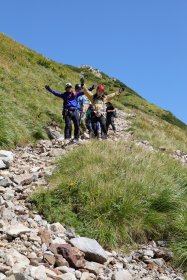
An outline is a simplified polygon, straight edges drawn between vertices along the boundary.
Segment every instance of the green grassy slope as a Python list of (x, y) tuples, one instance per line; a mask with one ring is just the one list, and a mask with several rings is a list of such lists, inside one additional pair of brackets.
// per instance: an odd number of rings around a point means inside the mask
[[(178, 148), (187, 153), (187, 137), (186, 125), (170, 113), (148, 102), (131, 89), (127, 88), (126, 94), (117, 98), (114, 103), (117, 107), (128, 112), (134, 112), (137, 116), (130, 120), (135, 139), (148, 140), (158, 151), (161, 146), (166, 148), (165, 155), (160, 152), (150, 153), (127, 142), (123, 141), (116, 144), (108, 142), (103, 143), (93, 142), (85, 147), (80, 147), (74, 151), (69, 153), (60, 161), (58, 170), (50, 180), (55, 188), (48, 192), (42, 191), (36, 194), (33, 198), (40, 212), (45, 212), (47, 218), (51, 221), (59, 220), (68, 225), (73, 226), (81, 233), (97, 238), (107, 247), (120, 246), (126, 242), (130, 243), (145, 241), (147, 237), (168, 239), (175, 250), (178, 263), (182, 264), (187, 266), (187, 234), (186, 230), (187, 220), (187, 186), (186, 167), (170, 158), (169, 154)], [(61, 115), (62, 101), (44, 90), (44, 85), (48, 84), (56, 90), (63, 91), (64, 84), (69, 81), (76, 84), (79, 80), (82, 69), (73, 66), (60, 64), (47, 59), (41, 55), (19, 44), (0, 32), (0, 147), (7, 148), (13, 147), (18, 144), (25, 144), (31, 141), (46, 137), (45, 128), (54, 119), (62, 129), (64, 124)], [(96, 77), (85, 68), (84, 73), (88, 85), (99, 83), (104, 83), (108, 92), (111, 92), (124, 84), (118, 80), (114, 80), (103, 73), (102, 80)]]
[(176, 263), (187, 267), (187, 194), (187, 169), (178, 162), (167, 155), (160, 152), (153, 152), (124, 141), (116, 142), (93, 142), (92, 142), (66, 154), (60, 161), (57, 172), (49, 179), (52, 189), (47, 191), (45, 189), (37, 192), (33, 197), (33, 201), (40, 213), (44, 214), (47, 219), (51, 222), (58, 221), (66, 225), (75, 227), (76, 231), (82, 235), (88, 236), (98, 239), (106, 248), (121, 247), (131, 244), (146, 242), (149, 237), (158, 240), (168, 240), (170, 245), (174, 248), (176, 255), (175, 259)]
[[(24, 144), (33, 140), (46, 137), (45, 132), (46, 125), (55, 119), (62, 128), (63, 122), (61, 116), (61, 109), (62, 105), (61, 101), (43, 90), (45, 84), (49, 84), (57, 90), (62, 91), (66, 82), (70, 81), (75, 84), (79, 81), (81, 69), (68, 65), (63, 65), (47, 59), (41, 55), (18, 43), (8, 37), (0, 32), (0, 120), (0, 147), (13, 147), (18, 144)], [(150, 115), (157, 116), (186, 130), (186, 125), (176, 118), (170, 113), (150, 104), (128, 87), (127, 95), (118, 98), (118, 107), (122, 104), (131, 108), (135, 108)], [(117, 80), (113, 80), (103, 73), (102, 79), (97, 78), (91, 73), (85, 69), (84, 74), (87, 79), (87, 84), (91, 85), (94, 83), (104, 83), (108, 92), (114, 91), (119, 86), (124, 84)]]

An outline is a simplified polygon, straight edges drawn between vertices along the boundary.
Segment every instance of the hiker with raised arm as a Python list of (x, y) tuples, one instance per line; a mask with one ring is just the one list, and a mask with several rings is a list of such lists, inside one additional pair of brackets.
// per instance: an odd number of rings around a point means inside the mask
[[(85, 95), (78, 95), (77, 100), (77, 107), (79, 115), (79, 122), (80, 130), (80, 134), (84, 134), (83, 133), (86, 129), (85, 117), (87, 106), (88, 101)], [(82, 89), (81, 84), (77, 84), (75, 85), (75, 89), (76, 95), (79, 92), (83, 92), (84, 94), (83, 87)], [(95, 85), (91, 85), (93, 86), (89, 87), (89, 91), (90, 91), (94, 90), (96, 86)]]
[[(77, 95), (77, 104), (78, 102), (77, 108), (80, 115), (80, 122), (81, 124), (81, 120), (84, 116), (86, 112), (86, 107), (87, 99), (85, 95), (79, 95)], [(83, 92), (83, 94), (84, 94), (84, 92), (82, 87), (81, 84), (76, 84), (75, 86), (75, 90), (76, 94), (82, 92)], [(94, 85), (90, 87), (89, 86), (89, 91), (91, 91), (95, 89), (95, 85)]]
[(105, 114), (106, 110), (106, 103), (108, 102), (120, 94), (124, 89), (120, 89), (115, 92), (108, 95), (105, 95), (104, 93), (105, 89), (104, 85), (98, 85), (96, 91), (96, 93), (94, 94), (88, 90), (84, 83), (84, 79), (82, 77), (81, 80), (81, 84), (84, 90), (84, 93), (89, 100), (90, 100), (92, 104), (94, 109), (94, 113), (92, 118), (91, 121), (93, 130), (96, 137), (100, 136), (98, 134), (97, 123), (99, 122), (101, 127), (102, 133), (102, 138), (105, 139), (107, 138), (107, 131)]
[(77, 99), (79, 96), (84, 95), (84, 91), (79, 92), (75, 92), (74, 93), (73, 88), (71, 83), (67, 83), (65, 86), (65, 92), (61, 93), (56, 91), (52, 89), (47, 85), (45, 86), (46, 90), (47, 90), (64, 101), (63, 106), (63, 115), (65, 122), (64, 137), (67, 143), (71, 138), (71, 122), (73, 122), (74, 126), (74, 142), (78, 144), (80, 131), (79, 126), (79, 114), (77, 108), (78, 104)]

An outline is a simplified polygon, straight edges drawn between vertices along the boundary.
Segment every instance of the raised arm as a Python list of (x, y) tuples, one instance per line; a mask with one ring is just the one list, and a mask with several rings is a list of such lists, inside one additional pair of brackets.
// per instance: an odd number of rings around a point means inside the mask
[(92, 102), (93, 100), (93, 93), (92, 95), (91, 91), (88, 90), (85, 85), (83, 87), (84, 93), (88, 99)]
[(115, 92), (108, 95), (106, 95), (105, 103), (110, 101), (120, 94), (119, 90)]
[(115, 92), (106, 96), (106, 102), (108, 102), (117, 96), (121, 94), (119, 93), (123, 93), (121, 92), (125, 91), (126, 87), (122, 87), (120, 88)]
[(63, 93), (58, 92), (52, 89), (48, 86), (46, 85), (45, 87), (47, 91), (51, 92), (52, 94), (58, 97), (63, 98)]

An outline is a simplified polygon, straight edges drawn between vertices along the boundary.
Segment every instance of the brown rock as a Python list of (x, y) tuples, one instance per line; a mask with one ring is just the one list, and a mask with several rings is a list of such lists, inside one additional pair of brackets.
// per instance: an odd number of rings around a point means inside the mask
[(33, 178), (32, 174), (28, 174), (24, 175), (18, 175), (13, 177), (13, 180), (16, 184), (24, 186), (24, 185), (28, 185), (32, 183), (33, 179)]
[(69, 244), (53, 244), (50, 246), (50, 250), (55, 254), (59, 254), (63, 256), (67, 261), (69, 263), (70, 267), (77, 268), (83, 268), (85, 264), (84, 254), (85, 256), (85, 254), (78, 249), (74, 247), (73, 247)]
[(48, 229), (42, 229), (44, 230), (40, 230), (39, 233), (39, 234), (41, 238), (42, 243), (44, 243), (48, 245), (51, 243), (51, 235), (50, 231), (46, 230)]
[(42, 171), (38, 173), (38, 178), (41, 178), (45, 176), (45, 171)]
[(4, 265), (5, 264), (0, 264), (0, 272), (3, 273), (4, 273), (10, 270), (10, 266)]
[(158, 270), (158, 266), (154, 264), (151, 264), (151, 263), (147, 265), (146, 269), (149, 270)]
[(52, 253), (56, 255), (57, 253), (57, 247), (61, 245), (57, 244), (51, 244), (49, 248)]
[(55, 267), (64, 266), (65, 266), (69, 267), (69, 264), (65, 258), (62, 257), (64, 256), (56, 254), (55, 257)]
[(35, 266), (39, 266), (39, 260), (37, 259), (30, 259), (30, 265)]
[(53, 266), (54, 265), (56, 260), (54, 255), (47, 254), (45, 253), (43, 257), (44, 261), (48, 263), (48, 264)]
[(173, 253), (167, 249), (160, 249), (156, 251), (155, 256), (157, 258), (162, 258), (167, 262), (172, 260), (173, 258)]

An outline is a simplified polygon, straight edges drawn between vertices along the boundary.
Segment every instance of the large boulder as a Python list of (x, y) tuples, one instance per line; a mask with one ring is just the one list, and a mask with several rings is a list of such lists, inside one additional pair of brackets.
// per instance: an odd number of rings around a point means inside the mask
[[(12, 163), (13, 159), (13, 153), (10, 151), (0, 150), (0, 169), (9, 168), (11, 163)], [(4, 163), (5, 167), (4, 168), (2, 163)]]
[(91, 261), (97, 262), (102, 264), (106, 262), (108, 257), (108, 256), (106, 252), (100, 245), (96, 240), (85, 237), (78, 237), (76, 238), (72, 238), (70, 241), (71, 244), (79, 249), (85, 253), (85, 258)]

